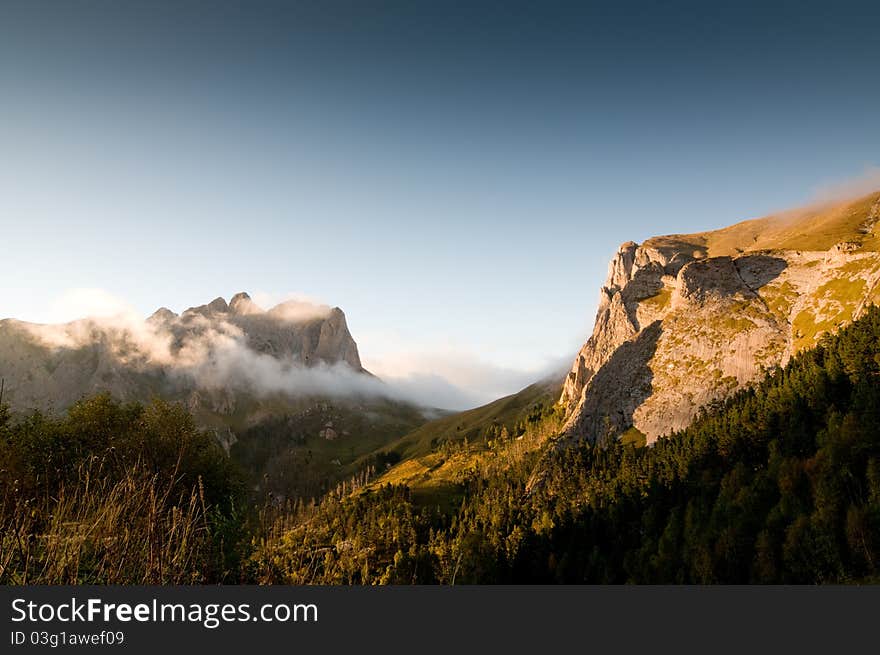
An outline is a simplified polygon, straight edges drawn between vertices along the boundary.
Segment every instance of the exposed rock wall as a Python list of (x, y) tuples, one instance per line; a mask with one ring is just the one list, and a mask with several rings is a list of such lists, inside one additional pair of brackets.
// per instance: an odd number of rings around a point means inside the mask
[(567, 436), (597, 440), (616, 437), (633, 426), (651, 442), (661, 435), (685, 427), (702, 407), (758, 379), (767, 370), (784, 364), (799, 349), (814, 345), (825, 334), (857, 318), (870, 303), (880, 303), (880, 253), (864, 250), (859, 243), (841, 243), (826, 251), (774, 250), (710, 257), (700, 238), (669, 238), (656, 239), (643, 245), (625, 242), (611, 260), (592, 334), (580, 350), (567, 377), (560, 400), (568, 409)]
[[(200, 384), (209, 375), (200, 375), (203, 368), (222, 380), (225, 365), (249, 366), (235, 361), (236, 353), (253, 353), (278, 362), (280, 372), (286, 367), (345, 366), (354, 373), (368, 374), (362, 367), (356, 343), (349, 332), (344, 313), (338, 308), (286, 302), (265, 312), (254, 304), (247, 294), (239, 293), (228, 303), (221, 297), (208, 304), (188, 309), (179, 315), (163, 307), (146, 320), (86, 319), (62, 325), (37, 325), (9, 319), (0, 321), (0, 378), (5, 379), (5, 401), (16, 410), (40, 409), (60, 412), (81, 397), (106, 391), (123, 400), (147, 400), (154, 395), (184, 400), (192, 411), (228, 415), (237, 411), (242, 389), (224, 383)], [(217, 353), (225, 348), (226, 360), (217, 364)], [(183, 369), (194, 373), (182, 376)]]

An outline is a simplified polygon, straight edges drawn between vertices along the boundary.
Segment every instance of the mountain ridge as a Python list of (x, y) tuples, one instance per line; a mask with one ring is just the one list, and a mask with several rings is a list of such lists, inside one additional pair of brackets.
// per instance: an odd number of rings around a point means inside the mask
[[(162, 306), (145, 320), (130, 316), (80, 319), (60, 324), (40, 324), (10, 319), (0, 320), (0, 371), (7, 379), (7, 398), (14, 409), (64, 409), (81, 396), (106, 391), (121, 399), (143, 399), (151, 395), (176, 396), (187, 391), (218, 392), (238, 385), (234, 373), (250, 364), (274, 365), (273, 373), (294, 375), (298, 369), (343, 367), (349, 374), (373, 377), (361, 364), (359, 353), (341, 309), (288, 300), (264, 312), (245, 293), (240, 291), (228, 304), (221, 296), (204, 305), (191, 307), (178, 314)], [(260, 394), (284, 390), (280, 380), (277, 389), (250, 389)]]
[(635, 429), (651, 442), (664, 433), (685, 427), (701, 408), (759, 379), (765, 370), (785, 365), (792, 355), (863, 314), (871, 303), (880, 301), (880, 258), (876, 228), (880, 214), (880, 191), (858, 199), (777, 214), (702, 233), (653, 237), (640, 244), (624, 242), (612, 259), (601, 291), (594, 331), (581, 348), (567, 376), (559, 400), (569, 414), (564, 428), (567, 437), (599, 441)]
[(89, 318), (56, 325), (42, 325), (7, 319), (0, 322), (0, 378), (6, 379), (3, 399), (15, 413), (41, 412), (59, 416), (81, 399), (105, 394), (120, 402), (150, 403), (155, 397), (183, 406), (199, 426), (210, 431), (229, 456), (245, 471), (252, 494), (273, 494), (274, 499), (319, 496), (333, 484), (369, 466), (368, 456), (438, 414), (399, 398), (364, 367), (342, 309), (298, 301), (286, 301), (264, 311), (245, 292), (239, 292), (227, 303), (222, 297), (177, 313), (162, 306), (146, 319), (137, 317)]

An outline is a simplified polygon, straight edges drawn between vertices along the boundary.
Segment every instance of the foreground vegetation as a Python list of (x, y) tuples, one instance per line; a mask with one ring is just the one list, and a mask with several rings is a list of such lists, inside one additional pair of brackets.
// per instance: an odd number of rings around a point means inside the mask
[[(83, 401), (60, 420), (38, 415), (15, 422), (0, 408), (0, 582), (117, 583), (241, 582), (346, 584), (409, 583), (844, 583), (880, 581), (880, 310), (873, 308), (862, 319), (767, 376), (762, 383), (704, 411), (689, 428), (644, 448), (637, 439), (597, 446), (556, 441), (561, 418), (557, 409), (538, 402), (509, 426), (486, 422), (478, 434), (451, 429), (449, 439), (418, 437), (419, 465), (406, 449), (381, 453), (363, 473), (316, 500), (272, 501), (243, 513), (240, 508), (250, 503), (239, 472), (209, 434), (197, 430), (183, 409), (157, 401), (148, 406), (118, 404), (105, 396)], [(372, 467), (392, 464), (404, 459), (377, 478)]]
[(0, 584), (175, 584), (237, 580), (241, 522), (236, 507), (243, 494), (237, 471), (211, 434), (196, 429), (189, 414), (180, 406), (157, 401), (146, 407), (136, 404), (122, 405), (103, 395), (73, 405), (65, 418), (55, 419), (36, 413), (25, 420), (13, 423), (5, 406), (0, 411)]
[(460, 507), (451, 514), (414, 501), (408, 487), (389, 485), (352, 494), (332, 495), (313, 511), (286, 524), (251, 555), (251, 574), (262, 582), (369, 583), (496, 583), (519, 582), (601, 583), (835, 583), (878, 581), (880, 561), (880, 310), (875, 308), (859, 321), (810, 351), (800, 353), (784, 370), (774, 371), (760, 384), (706, 410), (688, 429), (661, 440), (649, 449), (617, 442), (603, 447), (549, 445), (506, 460), (506, 465), (473, 474)]

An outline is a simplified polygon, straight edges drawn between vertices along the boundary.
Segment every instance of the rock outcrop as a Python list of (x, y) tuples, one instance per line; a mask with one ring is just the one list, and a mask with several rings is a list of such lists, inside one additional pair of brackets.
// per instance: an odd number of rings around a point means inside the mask
[(760, 378), (766, 371), (785, 364), (797, 350), (815, 345), (823, 336), (858, 317), (870, 303), (880, 303), (880, 255), (874, 230), (880, 210), (880, 193), (859, 200), (800, 213), (750, 221), (715, 232), (654, 238), (640, 245), (625, 242), (611, 260), (592, 335), (581, 348), (564, 383), (560, 401), (567, 409), (566, 436), (600, 441), (637, 429), (650, 443), (663, 434), (685, 427), (702, 407)]
[[(144, 321), (128, 317), (113, 319), (84, 319), (61, 325), (37, 325), (9, 319), (0, 321), (0, 375), (5, 381), (5, 402), (21, 412), (33, 409), (61, 411), (81, 397), (107, 391), (119, 399), (148, 400), (153, 394), (182, 401), (195, 412), (232, 415), (242, 405), (242, 392), (261, 392), (258, 377), (278, 378), (298, 369), (333, 368), (347, 374), (373, 377), (362, 367), (357, 346), (348, 329), (344, 313), (340, 309), (300, 302), (283, 303), (265, 312), (245, 293), (236, 294), (228, 304), (222, 297), (179, 314), (162, 307)], [(297, 386), (274, 382), (279, 391), (289, 387), (297, 394)]]
[(228, 305), (223, 298), (218, 298), (207, 305), (187, 309), (178, 317), (172, 314), (165, 322), (165, 326), (180, 343), (210, 331), (238, 329), (246, 340), (247, 346), (256, 352), (269, 355), (275, 358), (294, 361), (305, 366), (345, 363), (356, 372), (365, 372), (361, 364), (357, 346), (348, 329), (345, 316), (341, 309), (293, 301), (286, 302), (264, 311), (253, 302), (247, 293), (237, 293)]

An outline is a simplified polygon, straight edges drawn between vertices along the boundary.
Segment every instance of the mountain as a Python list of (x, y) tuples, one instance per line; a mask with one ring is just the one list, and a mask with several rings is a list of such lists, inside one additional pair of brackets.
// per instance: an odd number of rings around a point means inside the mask
[[(872, 302), (880, 302), (880, 255), (874, 229), (880, 214), (880, 192), (857, 200), (793, 211), (746, 222), (712, 232), (651, 238), (643, 244), (624, 242), (610, 262), (594, 329), (562, 383), (543, 382), (481, 407), (430, 421), (382, 447), (375, 459), (386, 466), (374, 485), (405, 484), (419, 503), (448, 505), (460, 502), (465, 478), (494, 460), (502, 427), (516, 440), (522, 433), (518, 426), (529, 425), (526, 442), (517, 445), (515, 458), (541, 452), (549, 439), (552, 451), (567, 449), (583, 439), (593, 442), (618, 437), (625, 443), (644, 444), (688, 426), (701, 409), (763, 378), (766, 370), (785, 365), (795, 353), (811, 348), (824, 336), (864, 314)], [(540, 459), (530, 477), (530, 490), (544, 476), (546, 460)]]
[(517, 426), (527, 422), (535, 413), (553, 405), (560, 392), (561, 380), (550, 378), (530, 385), (516, 393), (501, 398), (485, 405), (432, 420), (388, 445), (386, 449), (395, 451), (404, 458), (426, 455), (445, 442), (459, 442), (467, 440), (472, 444), (479, 444), (494, 436), (502, 427), (511, 433), (517, 432)]
[(821, 338), (862, 315), (871, 304), (880, 301), (880, 235), (876, 232), (880, 213), (880, 192), (857, 199), (783, 213), (704, 233), (655, 237), (640, 244), (624, 242), (610, 262), (592, 335), (581, 348), (566, 379), (560, 399), (567, 412), (565, 435), (597, 441), (617, 437), (653, 442), (661, 435), (685, 428), (701, 408), (761, 378), (766, 370), (785, 365), (797, 351), (814, 346)]
[[(146, 399), (151, 395), (172, 396), (186, 395), (191, 409), (198, 410), (207, 402), (211, 411), (229, 414), (235, 410), (234, 390), (256, 393), (311, 391), (309, 369), (336, 367), (340, 374), (370, 376), (362, 367), (357, 349), (341, 309), (296, 302), (282, 303), (265, 312), (255, 305), (246, 293), (238, 293), (228, 305), (222, 297), (202, 306), (189, 308), (179, 315), (162, 307), (144, 322), (132, 317), (87, 318), (60, 325), (41, 325), (9, 319), (0, 321), (0, 375), (6, 379), (6, 399), (13, 409), (62, 410), (80, 397), (105, 391), (122, 400)], [(302, 389), (294, 384), (302, 377)]]
[(393, 399), (387, 386), (363, 368), (358, 350), (341, 309), (294, 301), (284, 302), (264, 312), (246, 293), (238, 293), (227, 303), (222, 297), (178, 314), (162, 307), (146, 320), (135, 317), (89, 318), (58, 325), (41, 325), (9, 319), (0, 321), (0, 376), (4, 381), (3, 401), (17, 414), (37, 409), (57, 416), (81, 398), (106, 393), (118, 400), (147, 402), (154, 397), (180, 402), (190, 411), (199, 426), (213, 430), (218, 440), (253, 480), (252, 488), (284, 497), (319, 495), (337, 480), (357, 473), (367, 463), (361, 458), (427, 421), (426, 412), (413, 404)]
[[(148, 319), (86, 320), (60, 326), (0, 323), (0, 372), (12, 394), (30, 393), (59, 408), (68, 386), (83, 381), (82, 395), (104, 390), (136, 400), (155, 393), (182, 402), (129, 405), (102, 395), (74, 403), (67, 411), (13, 417), (0, 401), (0, 488), (13, 502), (0, 504), (0, 533), (10, 535), (10, 565), (0, 571), (0, 582), (91, 583), (231, 582), (304, 584), (523, 583), (872, 583), (880, 579), (880, 307), (880, 256), (874, 231), (880, 210), (880, 192), (865, 198), (742, 223), (722, 230), (623, 244), (611, 263), (595, 328), (564, 382), (548, 380), (476, 409), (427, 421), (423, 410), (380, 394), (382, 383), (363, 369), (341, 311), (291, 304), (263, 312), (244, 294), (175, 314), (161, 309)], [(154, 556), (154, 535), (165, 535), (162, 557)], [(120, 543), (121, 531), (138, 537)], [(128, 542), (150, 546), (132, 552)]]
[[(551, 378), (532, 384), (518, 392), (479, 407), (431, 420), (396, 440), (384, 445), (374, 456), (381, 469), (373, 485), (406, 484), (412, 491), (413, 497), (427, 504), (441, 503), (451, 505), (460, 502), (463, 491), (463, 481), (467, 474), (481, 465), (483, 457), (496, 445), (519, 439), (528, 430), (545, 421), (553, 410), (561, 388), (561, 380)], [(538, 445), (521, 443), (521, 447)]]
[[(703, 412), (687, 429), (657, 441), (653, 447), (635, 447), (613, 439), (598, 446), (586, 441), (517, 454), (518, 445), (534, 436), (536, 425), (515, 441), (494, 445), (476, 466), (458, 466), (460, 492), (454, 503), (427, 501), (407, 479), (331, 496), (297, 520), (285, 517), (251, 555), (255, 582), (297, 584), (561, 584), (876, 584), (880, 579), (880, 349), (880, 308), (875, 307), (815, 348), (801, 350), (784, 369)], [(530, 484), (536, 464), (543, 469), (543, 484)]]

